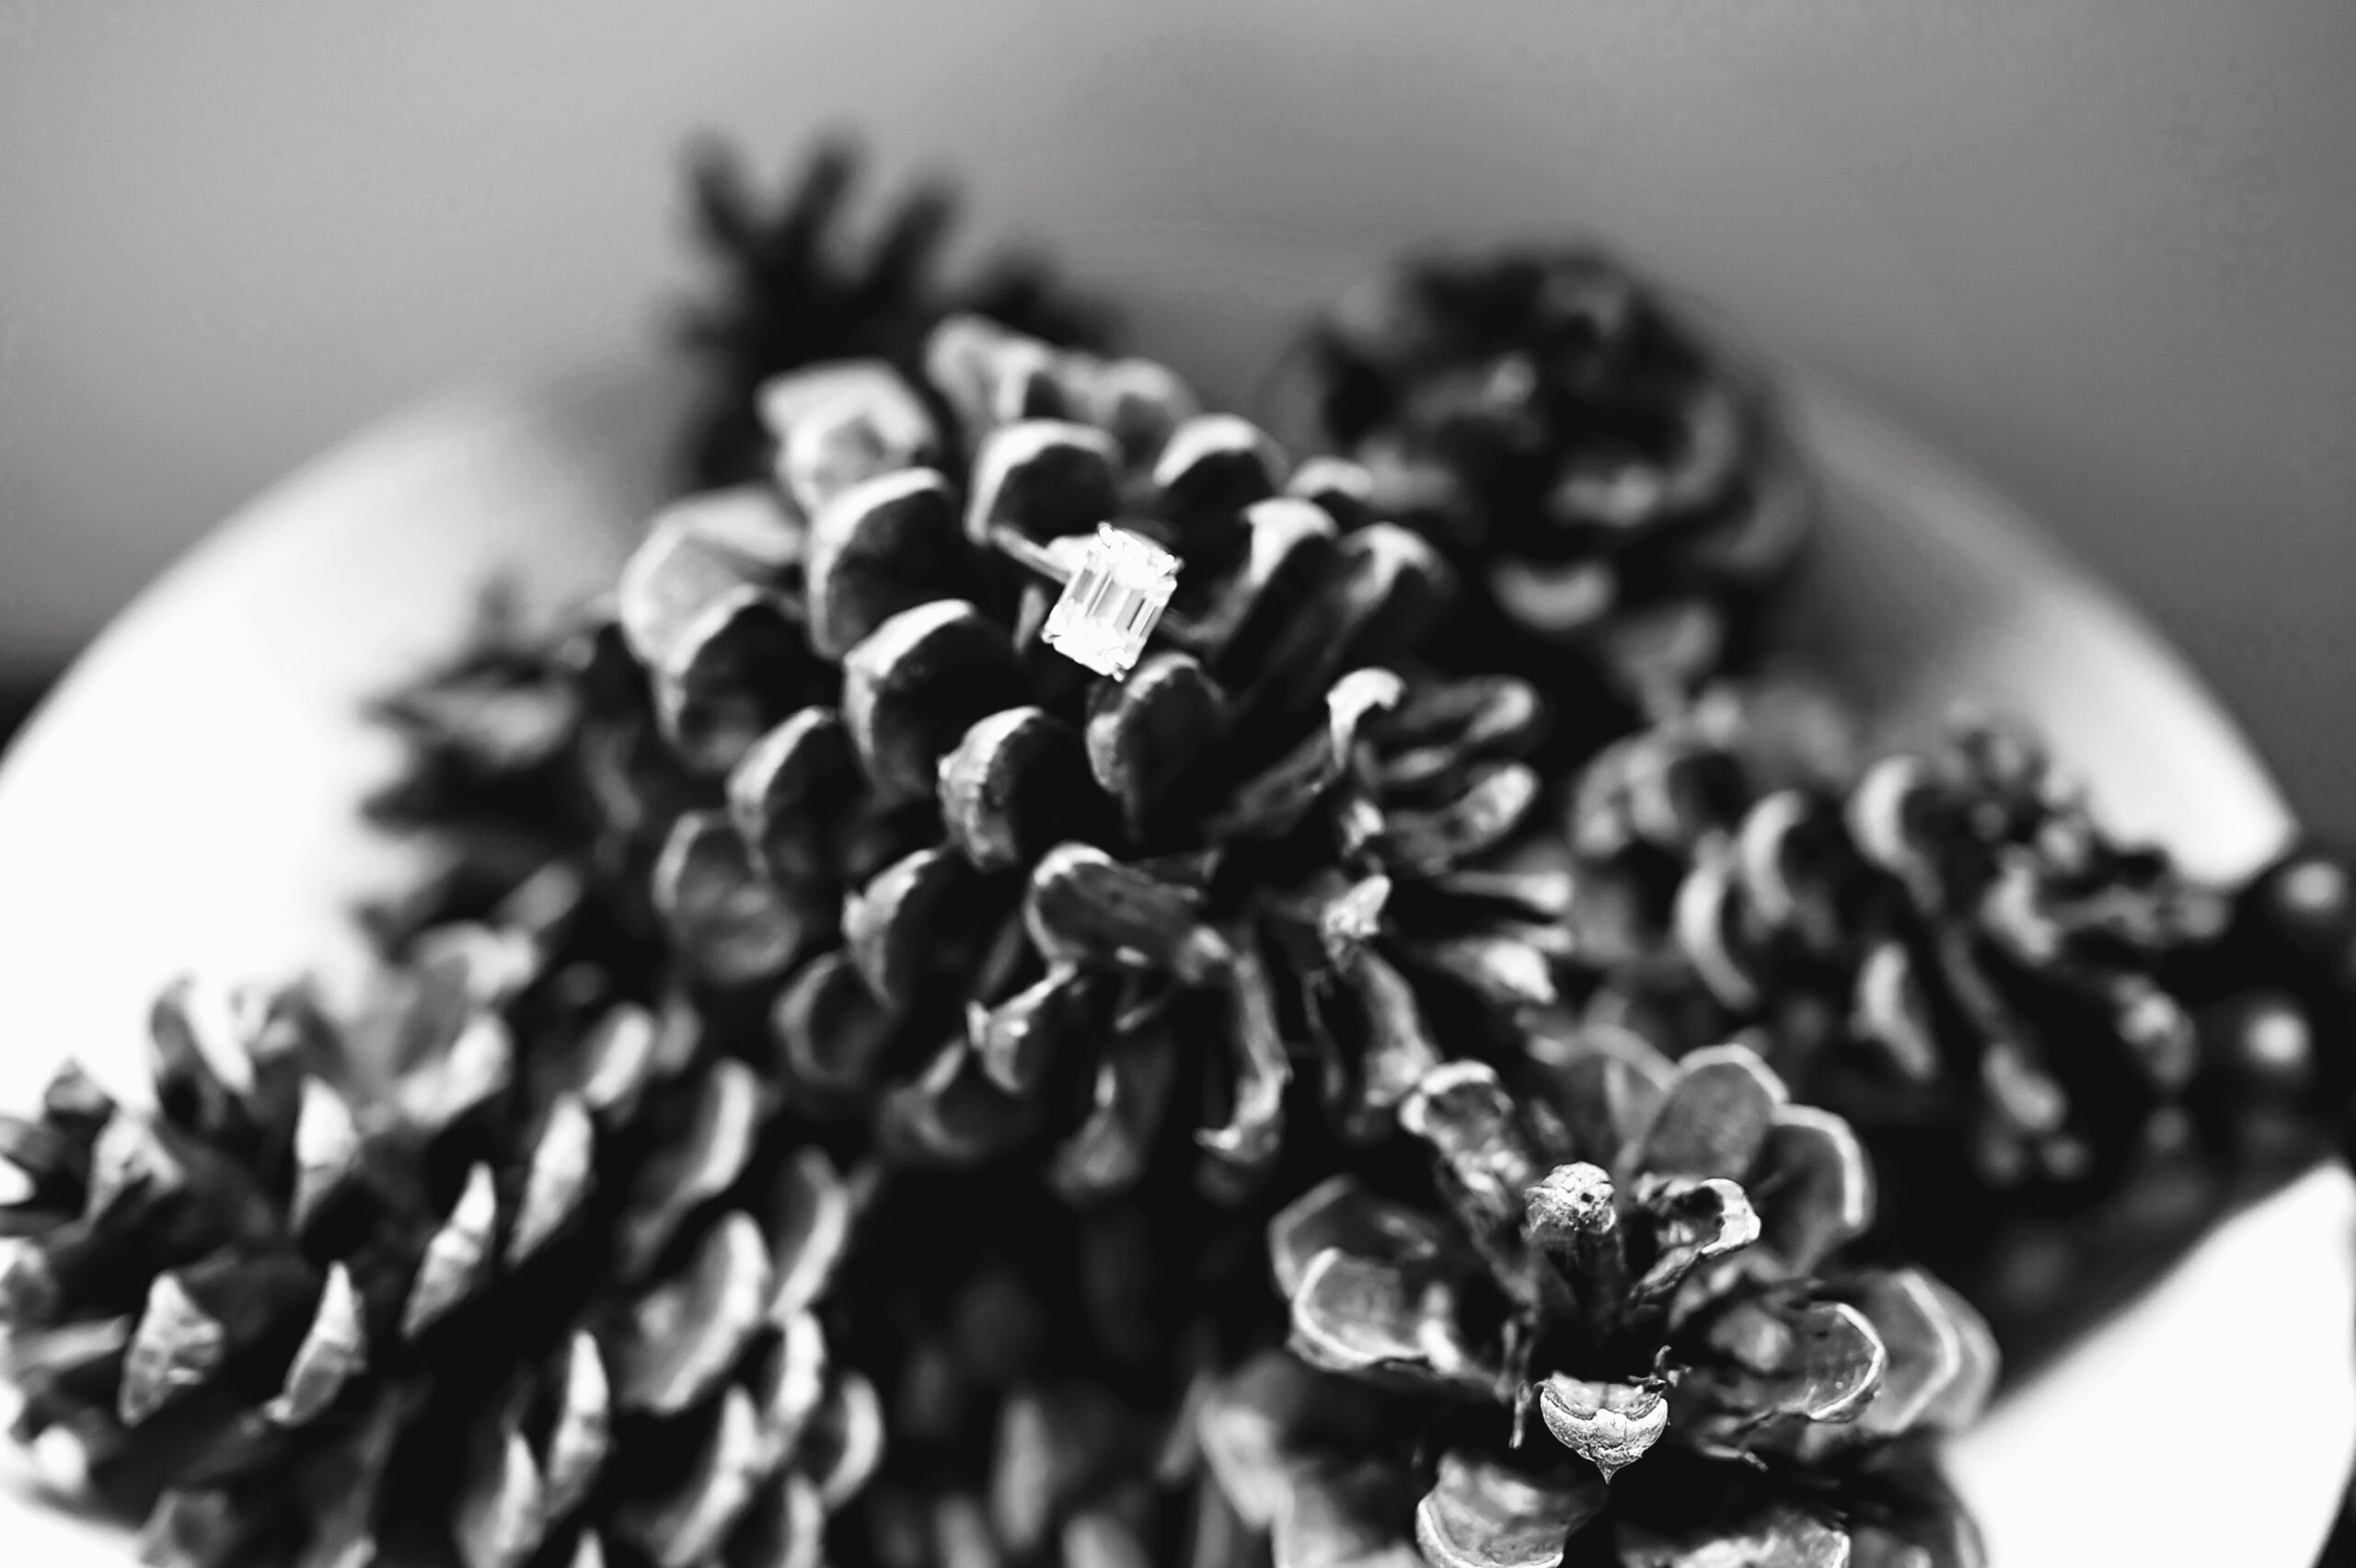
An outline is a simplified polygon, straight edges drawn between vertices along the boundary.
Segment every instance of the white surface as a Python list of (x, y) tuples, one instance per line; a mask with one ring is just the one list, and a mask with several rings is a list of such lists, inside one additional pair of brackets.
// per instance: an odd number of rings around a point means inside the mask
[[(388, 758), (355, 719), (356, 698), (448, 644), (486, 571), (513, 567), (543, 602), (599, 582), (653, 499), (666, 388), (640, 373), (577, 379), (552, 396), (468, 394), (359, 439), (257, 502), (113, 627), (0, 770), (0, 1103), (24, 1098), (67, 1051), (118, 1083), (134, 1075), (141, 1018), (154, 986), (191, 964), (225, 976), (351, 962), (351, 944), (321, 941), (354, 894), (394, 872), (354, 826), (350, 803)], [(1959, 1474), (2006, 1568), (2122, 1563), (2308, 1568), (2356, 1438), (2348, 1184), (2337, 1173), (2318, 1177), (2240, 1220), (2101, 1339), (2026, 1392), (1958, 1450)], [(2147, 634), (2045, 551), (2008, 510), (1917, 447), (1836, 399), (1809, 398), (1806, 427), (1830, 474), (1833, 513), (1798, 621), (1898, 733), (1966, 692), (1992, 689), (2062, 730), (2064, 752), (2090, 771), (2108, 808), (2219, 870), (2254, 864), (2287, 830), (2283, 808), (2212, 705)], [(112, 1562), (80, 1531), (0, 1492), (0, 1562)], [(2203, 1450), (2185, 1439), (2206, 1421), (2249, 1440)]]
[(2186, 1568), (2311, 1568), (2348, 1470), (2356, 1422), (2350, 1358), (2356, 1302), (2347, 1262), (2356, 1215), (2356, 1193), (2342, 1167), (2318, 1170), (2219, 1230), (2133, 1308), (2001, 1405), (1950, 1452), (1956, 1482), (1979, 1513), (1995, 1568), (2182, 1565)]

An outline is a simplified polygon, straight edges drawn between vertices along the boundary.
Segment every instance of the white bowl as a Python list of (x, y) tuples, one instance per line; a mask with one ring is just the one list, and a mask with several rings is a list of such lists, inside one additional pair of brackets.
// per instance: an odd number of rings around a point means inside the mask
[[(360, 721), (360, 700), (452, 644), (489, 575), (509, 573), (543, 607), (587, 594), (609, 579), (636, 526), (657, 502), (680, 388), (670, 372), (630, 366), (452, 397), (346, 444), (253, 504), (148, 592), (83, 658), (0, 769), (0, 1104), (23, 1103), (66, 1053), (117, 1085), (137, 1078), (146, 998), (166, 978), (191, 970), (234, 978), (312, 971), (341, 987), (364, 967), (346, 915), (355, 896), (399, 876), (399, 860), (356, 824), (353, 803), (392, 764), (389, 744)], [(2356, 1439), (2350, 1183), (2337, 1170), (2316, 1173), (2231, 1222), (2144, 1298), (2007, 1401), (1952, 1457), (2000, 1568), (2118, 1562), (2306, 1568), (2327, 1528)], [(1823, 662), (1893, 738), (1923, 728), (1960, 697), (1984, 698), (2042, 723), (2116, 824), (2165, 842), (2197, 869), (2228, 875), (2255, 867), (2287, 839), (2288, 813), (2245, 744), (2191, 675), (2138, 619), (2051, 550), (2008, 505), (1833, 392), (1803, 385), (1796, 408), (1830, 488), (1830, 517), (1792, 618), (1793, 640)], [(0, 1498), (0, 1559), (68, 1568), (128, 1561), (121, 1531), (49, 1509), (32, 1467), (16, 1459)]]

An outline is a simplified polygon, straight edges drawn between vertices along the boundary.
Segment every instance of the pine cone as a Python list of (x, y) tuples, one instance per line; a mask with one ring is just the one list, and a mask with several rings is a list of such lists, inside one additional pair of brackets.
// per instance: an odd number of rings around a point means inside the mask
[(2191, 1108), (2210, 1140), (2262, 1172), (2285, 1173), (2313, 1156), (2317, 1120), (2344, 1151), (2356, 1147), (2356, 857), (2332, 845), (2296, 844), (2235, 892), (2231, 921), (2219, 940), (2177, 955), (2172, 975), (2199, 1015), (2210, 1068)]
[(973, 1407), (955, 1411), (903, 1404), (895, 1426), (895, 1464), (863, 1502), (866, 1551), (884, 1568), (933, 1568), (937, 1564), (1050, 1563), (1084, 1558), (1073, 1538), (1101, 1538), (1091, 1544), (1124, 1560), (1158, 1560), (1172, 1524), (1151, 1465), (1159, 1435), (1147, 1415), (1094, 1381), (1018, 1382), (982, 1393), (970, 1363), (928, 1361), (952, 1386), (928, 1390), (937, 1397), (973, 1399)]
[(955, 201), (945, 185), (923, 185), (886, 212), (872, 239), (853, 240), (845, 209), (859, 180), (861, 159), (855, 143), (840, 137), (822, 142), (774, 203), (750, 190), (742, 161), (718, 142), (699, 145), (688, 170), (695, 235), (719, 279), (710, 295), (693, 308), (685, 324), (684, 342), (708, 367), (703, 406), (690, 426), (687, 453), (689, 478), (703, 488), (744, 482), (761, 472), (769, 443), (755, 413), (755, 391), (774, 375), (822, 361), (878, 355), (907, 362), (937, 319), (958, 310), (978, 311), (1055, 342), (1093, 346), (1104, 338), (1107, 313), (1098, 303), (1072, 295), (1043, 261), (1019, 255), (993, 258), (974, 276), (945, 285), (934, 276), (955, 218)]
[(1180, 1343), (1201, 1339), (1203, 1301), (1180, 1267), (1159, 1267), (1153, 1252), (1185, 1247), (1154, 1236), (1137, 1210), (1079, 1216), (1046, 1193), (1032, 1175), (1009, 1171), (993, 1178), (912, 1179), (895, 1193), (905, 1205), (875, 1214), (879, 1235), (895, 1223), (931, 1239), (923, 1248), (893, 1248), (893, 1279), (847, 1283), (854, 1297), (873, 1304), (846, 1350), (882, 1378), (893, 1442), (860, 1507), (864, 1529), (840, 1532), (833, 1560), (892, 1568), (989, 1568), (1022, 1564), (1109, 1567), (1172, 1560), (1171, 1546), (1192, 1535), (1193, 1482), (1171, 1436), (1190, 1360), (1155, 1323), (1172, 1303), (1157, 1288), (1176, 1286)]
[(1380, 1563), (1389, 1568), (1717, 1568), (1723, 1563), (1835, 1568), (1908, 1564), (1922, 1568), (1975, 1568), (1985, 1561), (1976, 1531), (1940, 1474), (1931, 1447), (1911, 1439), (1857, 1449), (1807, 1467), (1753, 1467), (1668, 1448), (1607, 1486), (1556, 1452), (1440, 1447), (1413, 1440), (1424, 1419), (1412, 1406), (1277, 1352), (1263, 1356), (1221, 1383), (1201, 1407), (1204, 1453), (1243, 1527), (1265, 1537), (1276, 1568), (1337, 1562)]
[[(829, 360), (877, 355), (912, 363), (934, 324), (959, 310), (978, 310), (1054, 342), (1097, 343), (1104, 335), (1105, 311), (1065, 291), (1043, 263), (1015, 256), (991, 259), (975, 276), (946, 285), (936, 279), (940, 252), (953, 225), (953, 201), (945, 187), (924, 186), (895, 206), (865, 244), (846, 232), (862, 159), (854, 143), (837, 138), (820, 144), (773, 205), (750, 190), (741, 160), (719, 142), (699, 144), (691, 162), (689, 190), (697, 236), (717, 279), (683, 324), (684, 344), (705, 366), (700, 409), (688, 423), (687, 471), (702, 487), (738, 484), (764, 474), (773, 445), (757, 415), (756, 389), (778, 374)], [(367, 809), (377, 826), (433, 842), (437, 870), (365, 916), (390, 951), (445, 921), (482, 919), (530, 873), (556, 859), (581, 859), (598, 835), (597, 803), (584, 797), (575, 744), (585, 707), (612, 693), (598, 684), (596, 625), (551, 630), (526, 626), (508, 589), (493, 585), (475, 632), (454, 656), (384, 696), (374, 713), (403, 745), (405, 770)]]
[[(1837, 1117), (1786, 1102), (1781, 1083), (1740, 1046), (1701, 1051), (1675, 1068), (1632, 1040), (1598, 1035), (1552, 1042), (1520, 1097), (1484, 1065), (1453, 1063), (1426, 1077), (1403, 1118), (1435, 1151), (1438, 1205), (1394, 1203), (1340, 1175), (1288, 1207), (1269, 1229), (1272, 1273), (1290, 1301), (1292, 1356), (1259, 1359), (1221, 1384), (1200, 1413), (1202, 1447), (1243, 1519), (1274, 1530), (1276, 1563), (1404, 1557), (1409, 1539), (1435, 1568), (1579, 1562), (1669, 1563), (1749, 1561), (1729, 1543), (1756, 1538), (1759, 1561), (1844, 1563), (1852, 1548), (1911, 1546), (1932, 1563), (1976, 1562), (1970, 1529), (1923, 1464), (1923, 1441), (1971, 1420), (1996, 1376), (1992, 1340), (1959, 1297), (1919, 1271), (1852, 1271), (1833, 1260), (1870, 1222), (1870, 1183), (1858, 1145)], [(1553, 1444), (1525, 1435), (1535, 1412)]]
[(1152, 1430), (1137, 1413), (1092, 1384), (1011, 1389), (999, 1403), (994, 1464), (986, 1491), (944, 1484), (930, 1489), (878, 1487), (867, 1503), (868, 1551), (880, 1568), (994, 1568), (1010, 1563), (1063, 1564), (1072, 1568), (1139, 1568), (1172, 1558), (1165, 1546), (1176, 1526), (1149, 1467)]
[(594, 972), (548, 972), (549, 933), (456, 926), (428, 939), (372, 1017), (347, 1035), (294, 994), (209, 1006), (189, 986), (167, 993), (154, 1013), (154, 1110), (118, 1104), (71, 1067), (53, 1083), (38, 1119), (0, 1119), (0, 1172), (18, 1179), (0, 1228), (21, 1239), (0, 1278), (6, 1375), (22, 1395), (17, 1438), (65, 1434), (101, 1500), (146, 1516), (145, 1560), (162, 1565), (353, 1564), (409, 1551), (479, 1568), (532, 1563), (764, 1564), (814, 1562), (825, 1514), (858, 1490), (882, 1443), (880, 1406), (865, 1379), (835, 1365), (814, 1310), (845, 1246), (857, 1193), (818, 1149), (775, 1136), (773, 1088), (681, 1010), (664, 1018), (606, 997)]
[[(782, 1068), (804, 1102), (881, 1107), (885, 1146), (903, 1160), (966, 1165), (1030, 1142), (1074, 1200), (1095, 1200), (1135, 1183), (1177, 1103), (1215, 1185), (1249, 1186), (1279, 1154), (1292, 1074), (1287, 1037), (1315, 1042), (1314, 1090), (1345, 1131), (1372, 1136), (1449, 1036), (1461, 1052), (1509, 1044), (1520, 1013), (1552, 999), (1561, 871), (1504, 858), (1539, 790), (1522, 754), (1544, 722), (1536, 694), (1516, 679), (1437, 680), (1405, 661), (1446, 602), (1451, 574), (1416, 535), (1363, 515), (1344, 466), (1323, 461), (1289, 474), (1267, 437), (1235, 417), (1197, 414), (1190, 393), (1161, 366), (1064, 354), (989, 324), (959, 317), (933, 336), (921, 386), (874, 362), (808, 371), (764, 390), (783, 487), (699, 498), (662, 516), (623, 574), (618, 631), (645, 674), (636, 717), (606, 722), (587, 747), (606, 822), (654, 844), (652, 900), (705, 987), (740, 1001), (768, 997)], [(990, 547), (1054, 554), (1115, 516), (1183, 560), (1170, 640), (1122, 680), (1097, 679), (1040, 641), (1052, 594)]]
[(362, 807), (371, 824), (424, 848), (430, 867), (393, 895), (363, 907), (361, 918), (381, 951), (398, 960), (423, 934), (445, 924), (496, 920), (504, 903), (551, 865), (585, 865), (600, 823), (595, 802), (585, 791), (577, 747), (586, 719), (583, 643), (528, 625), (510, 588), (498, 584), (483, 595), (475, 626), (454, 655), (375, 699), (369, 712), (400, 747), (399, 771)]
[(1960, 721), (1936, 746), (1858, 766), (1844, 759), (1837, 715), (1818, 697), (1764, 687), (1707, 694), (1691, 711), (1606, 749), (1582, 775), (1571, 815), (1586, 918), (1573, 942), (1586, 953), (1582, 1017), (1631, 1028), (1669, 1052), (1743, 1032), (1807, 1100), (1843, 1113), (1867, 1139), (1883, 1186), (1886, 1237), (1959, 1284), (1994, 1321), (2011, 1356), (2030, 1360), (2158, 1266), (2262, 1171), (2280, 1178), (2316, 1147), (2281, 1112), (2305, 1070), (2269, 1000), (2264, 951), (2281, 941), (2234, 919), (2229, 894), (2185, 876), (2165, 854), (2112, 838), (2027, 732), (1984, 720)]
[(1759, 595), (1796, 552), (1816, 504), (1806, 471), (1758, 375), (1619, 263), (1595, 250), (1569, 248), (1429, 259), (1397, 269), (1343, 299), (1311, 339), (1311, 357), (1326, 432), (1372, 476), (1371, 504), (1479, 562), (1474, 587), (1438, 640), (1460, 667), (1546, 674), (1548, 695), (1570, 711), (1607, 698), (1668, 712), (1747, 640)]

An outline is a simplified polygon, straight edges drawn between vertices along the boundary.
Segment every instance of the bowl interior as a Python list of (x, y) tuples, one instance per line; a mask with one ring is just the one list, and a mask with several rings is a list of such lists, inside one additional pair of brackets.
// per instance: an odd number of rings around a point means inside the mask
[[(309, 970), (338, 990), (365, 970), (345, 914), (356, 897), (401, 875), (400, 858), (358, 827), (353, 806), (394, 759), (360, 717), (363, 699), (451, 645), (489, 578), (507, 576), (542, 608), (597, 592), (661, 494), (680, 386), (674, 373), (639, 363), (449, 398), (351, 441), (251, 505), (149, 592), (88, 651), (0, 769), (0, 1103), (21, 1103), (69, 1053), (113, 1084), (136, 1080), (146, 998), (175, 974), (260, 978)], [(2200, 870), (2228, 875), (2258, 865), (2292, 830), (2286, 809), (2246, 746), (2179, 662), (2131, 614), (2050, 550), (2009, 506), (1831, 389), (1802, 384), (1795, 406), (1828, 482), (1828, 520), (1795, 598), (1786, 640), (1865, 702), (1884, 736), (1902, 740), (1970, 696), (2039, 721), (2115, 823), (2167, 843)], [(2319, 1176), (2237, 1220), (2096, 1343), (2015, 1396), (1955, 1457), (2000, 1564), (2223, 1561), (2304, 1568), (2333, 1509), (2356, 1427), (2346, 1182)], [(34, 1509), (32, 1472), (12, 1460), (0, 1539), (43, 1542), (38, 1561), (124, 1562), (120, 1534)], [(2203, 1446), (2198, 1429), (2219, 1404), (2232, 1440)]]

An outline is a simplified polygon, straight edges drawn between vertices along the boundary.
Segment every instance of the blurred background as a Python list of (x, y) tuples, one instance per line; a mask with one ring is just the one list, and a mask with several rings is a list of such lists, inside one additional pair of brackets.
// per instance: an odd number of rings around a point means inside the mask
[(1535, 0), (1528, 5), (1255, 0), (1148, 6), (1084, 0), (479, 4), (319, 0), (0, 0), (0, 691), (34, 687), (148, 580), (244, 499), (356, 425), (441, 385), (653, 345), (694, 274), (681, 236), (677, 149), (694, 131), (722, 131), (778, 173), (824, 127), (860, 130), (892, 182), (947, 171), (966, 181), (975, 240), (1038, 236), (1078, 280), (1128, 303), (1132, 339), (1231, 398), (1247, 395), (1282, 321), (1407, 242), (1589, 230), (1722, 307), (1764, 345), (1836, 376), (2008, 489), (2161, 623), (2242, 716), (2311, 821), (2356, 828), (2356, 6), (2346, 0), (2066, 0), (1956, 6), (1942, 0)]

